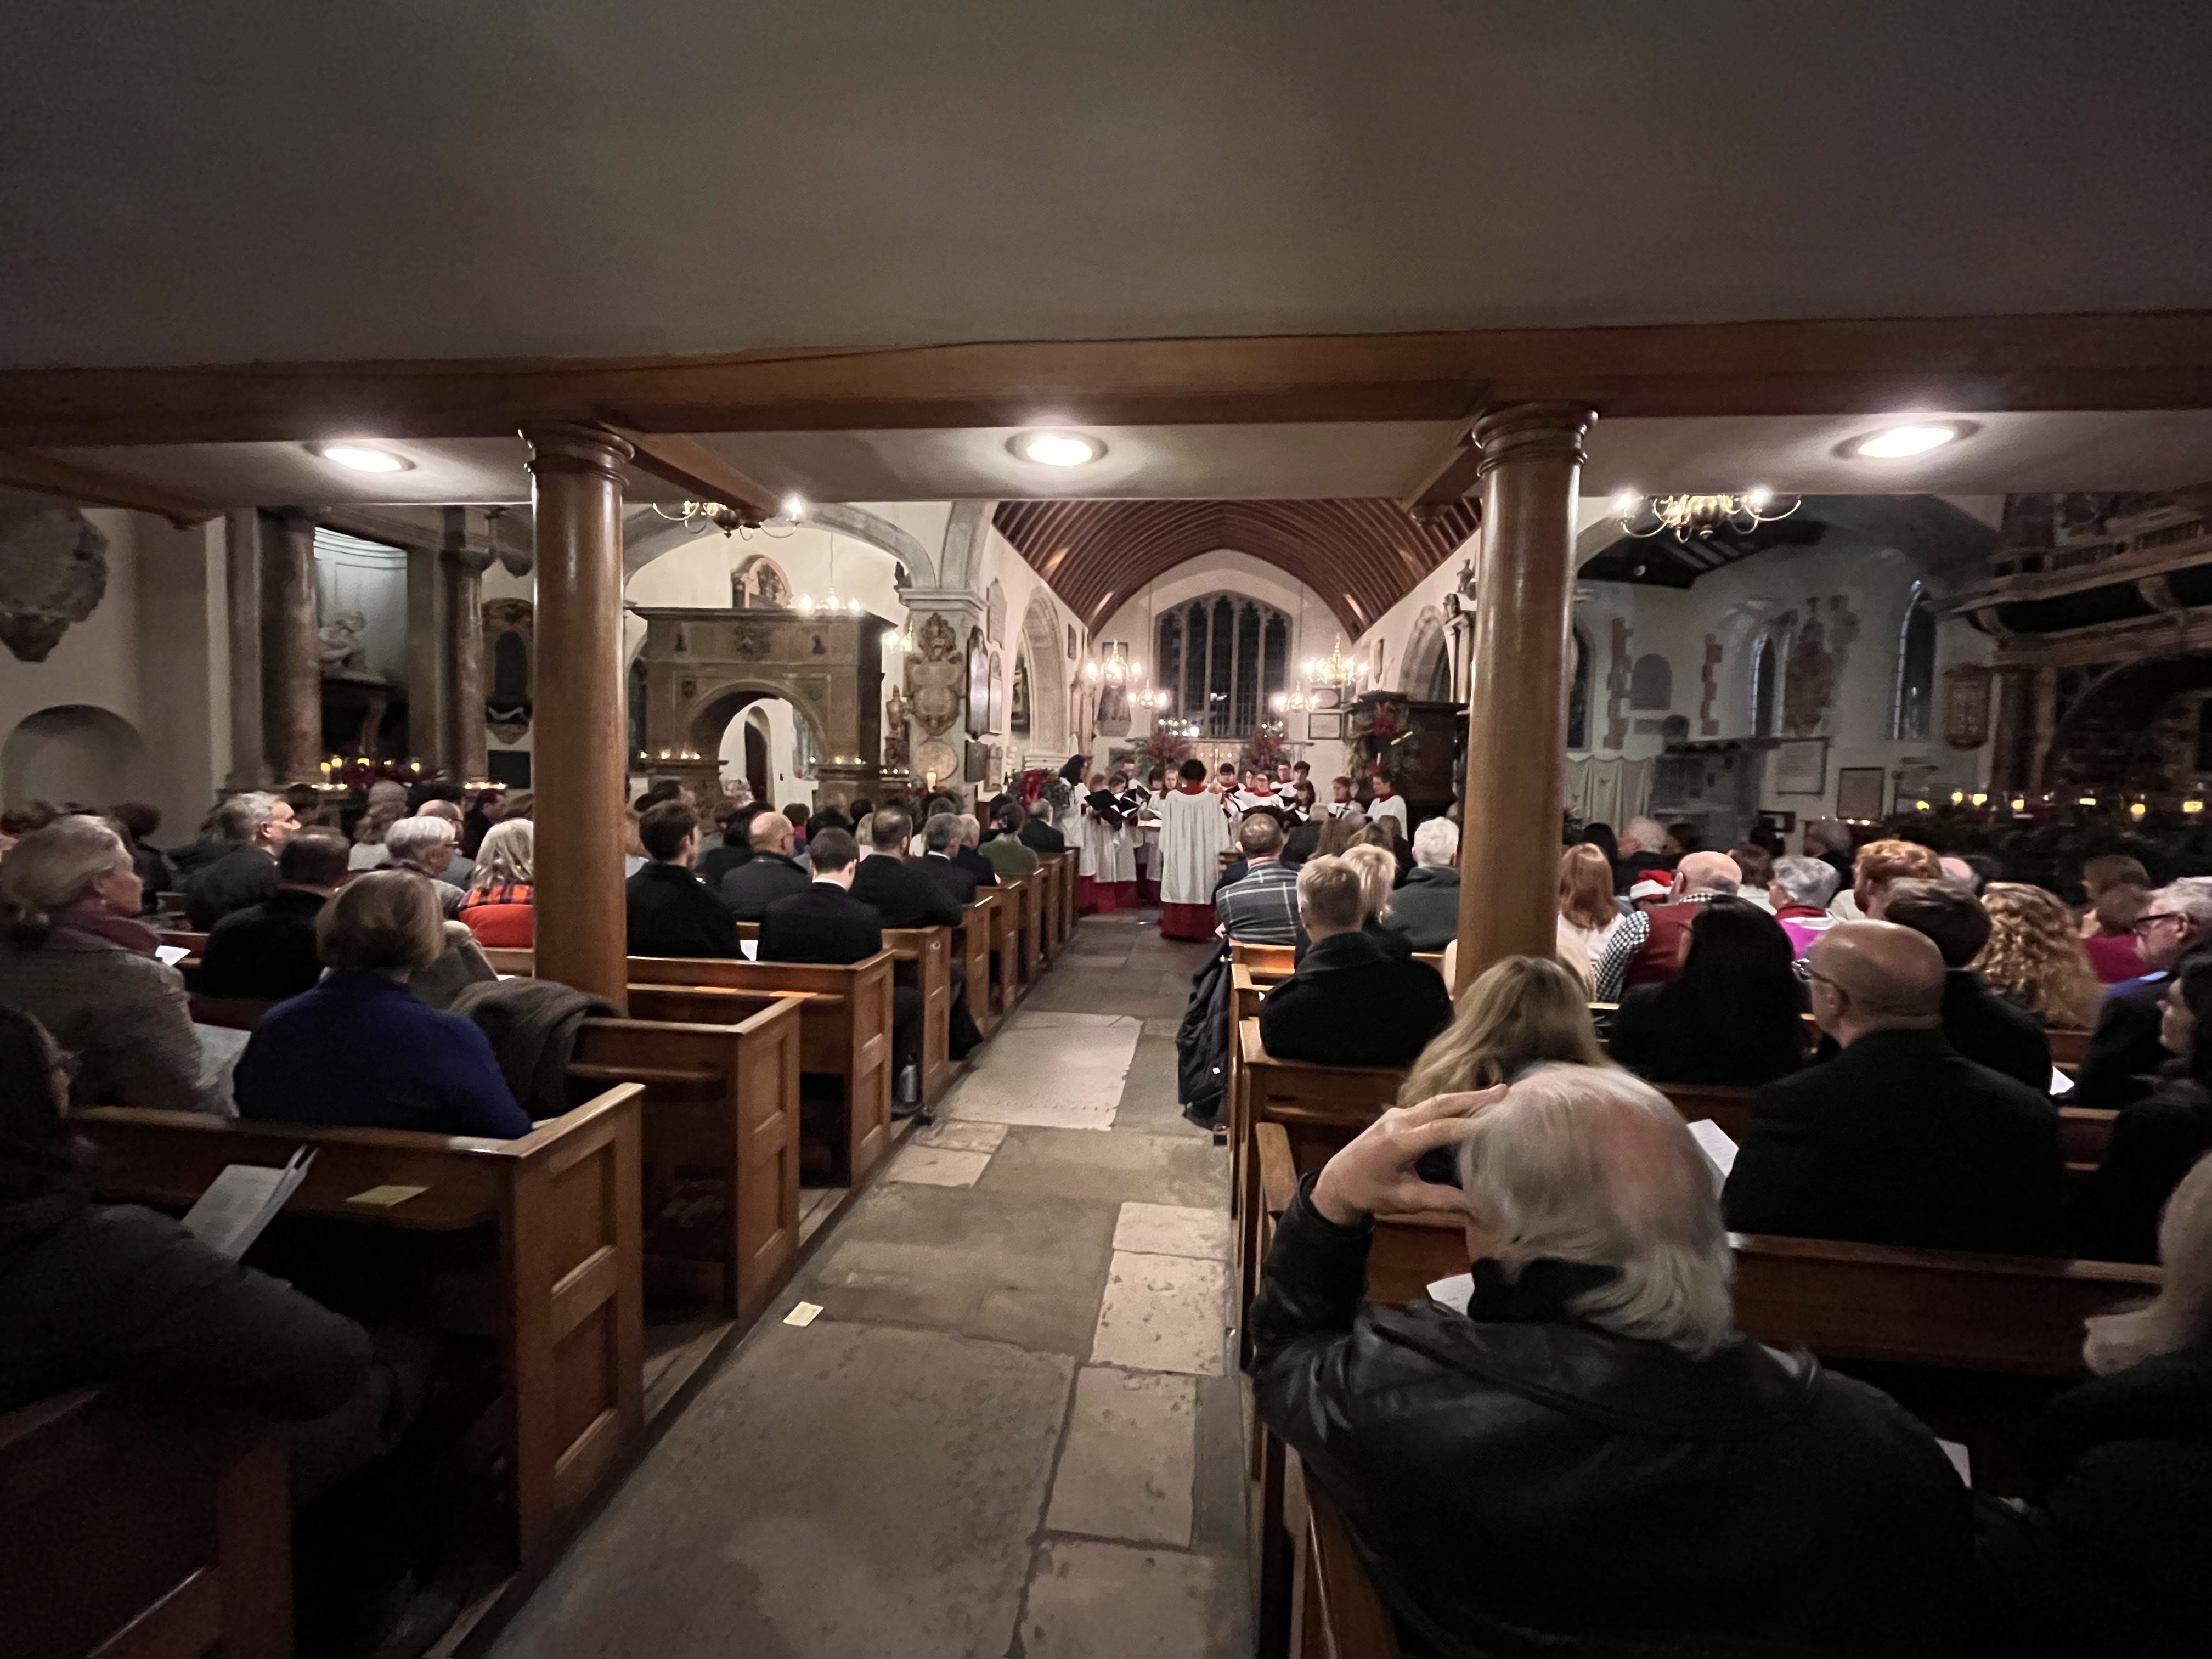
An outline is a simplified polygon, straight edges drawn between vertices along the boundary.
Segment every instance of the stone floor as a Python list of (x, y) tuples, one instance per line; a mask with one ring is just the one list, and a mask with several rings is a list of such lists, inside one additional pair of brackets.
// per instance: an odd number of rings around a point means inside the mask
[[(1085, 920), (1063, 956), (870, 1192), (841, 1220), (777, 1306), (712, 1376), (497, 1642), (500, 1659), (684, 1659), (708, 1655), (759, 1659), (1237, 1659), (1250, 1651), (1239, 1397), (1228, 1340), (1227, 1154), (1181, 1118), (1175, 1099), (1173, 1035), (1201, 947), (1164, 942), (1151, 923), (1127, 915)], [(803, 1328), (785, 1318), (802, 1301), (823, 1310)]]

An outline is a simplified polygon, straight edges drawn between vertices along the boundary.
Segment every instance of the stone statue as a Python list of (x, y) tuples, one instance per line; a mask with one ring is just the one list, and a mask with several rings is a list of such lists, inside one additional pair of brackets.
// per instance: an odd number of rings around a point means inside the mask
[(88, 618), (104, 596), (107, 575), (106, 537), (76, 507), (58, 505), (44, 497), (0, 489), (0, 639), (19, 659), (43, 662), (71, 624)]
[(367, 628), (367, 617), (358, 612), (341, 612), (318, 629), (319, 653), (323, 678), (382, 684), (382, 678), (368, 668), (365, 643), (361, 636)]

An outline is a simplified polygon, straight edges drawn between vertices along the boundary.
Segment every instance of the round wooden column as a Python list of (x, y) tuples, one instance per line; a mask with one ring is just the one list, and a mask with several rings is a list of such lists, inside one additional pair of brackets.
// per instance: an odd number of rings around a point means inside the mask
[(550, 426), (524, 429), (533, 484), (537, 595), (535, 636), (540, 665), (535, 701), (532, 785), (535, 799), (536, 972), (626, 1008), (626, 915), (623, 888), (625, 760), (623, 645), (622, 467), (633, 451), (611, 432), (585, 426)]
[(1580, 404), (1525, 404), (1496, 410), (1478, 422), (1473, 435), (1480, 450), (1483, 515), (1473, 635), (1456, 973), (1460, 989), (1502, 957), (1516, 954), (1548, 956), (1555, 946), (1574, 562), (1577, 500), (1584, 436), (1595, 414)]
[(269, 516), (261, 541), (260, 593), (262, 709), (264, 755), (270, 774), (278, 786), (320, 781), (324, 746), (313, 515), (300, 509), (286, 508)]

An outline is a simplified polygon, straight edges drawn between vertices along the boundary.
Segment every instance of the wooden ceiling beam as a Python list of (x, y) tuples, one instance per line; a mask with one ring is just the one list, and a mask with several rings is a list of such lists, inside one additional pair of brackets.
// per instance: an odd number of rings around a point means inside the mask
[(1964, 318), (1839, 319), (1364, 335), (983, 343), (642, 359), (378, 362), (0, 371), (0, 446), (53, 447), (312, 440), (368, 433), (397, 440), (504, 435), (529, 422), (597, 420), (649, 434), (1024, 425), (1047, 411), (1087, 425), (1458, 420), (1479, 404), (1583, 399), (1607, 417), (1886, 413), (1915, 407), (1960, 411), (2212, 408), (2212, 311)]
[(779, 496), (698, 441), (679, 434), (653, 434), (617, 426), (612, 428), (635, 449), (632, 467), (682, 488), (691, 499), (716, 501), (728, 506), (752, 509), (763, 518), (775, 516), (781, 508)]
[(225, 507), (185, 491), (27, 449), (0, 449), (0, 483), (80, 503), (127, 508), (159, 515), (183, 530), (218, 516), (225, 511)]
[(1474, 493), (1481, 453), (1473, 442), (1473, 419), (1469, 419), (1450, 444), (1433, 457), (1397, 501), (1400, 507), (1410, 513), (1422, 507), (1447, 505), (1462, 500)]

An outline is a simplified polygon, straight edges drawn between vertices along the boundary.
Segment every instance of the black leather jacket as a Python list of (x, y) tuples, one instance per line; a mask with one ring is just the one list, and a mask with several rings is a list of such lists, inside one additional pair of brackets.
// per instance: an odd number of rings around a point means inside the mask
[(1485, 1656), (1952, 1655), (1965, 1648), (1972, 1585), (1970, 1497), (1927, 1431), (1880, 1391), (1747, 1341), (1699, 1362), (1663, 1344), (1614, 1335), (1572, 1316), (1566, 1304), (1610, 1272), (1559, 1261), (1534, 1262), (1511, 1285), (1494, 1261), (1480, 1263), (1468, 1316), (1425, 1299), (1401, 1310), (1360, 1307), (1370, 1228), (1340, 1229), (1319, 1216), (1304, 1189), (1284, 1216), (1251, 1316), (1258, 1410), (1333, 1494), (1412, 1651), (1453, 1659)]

